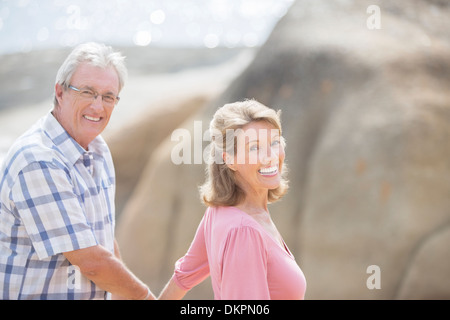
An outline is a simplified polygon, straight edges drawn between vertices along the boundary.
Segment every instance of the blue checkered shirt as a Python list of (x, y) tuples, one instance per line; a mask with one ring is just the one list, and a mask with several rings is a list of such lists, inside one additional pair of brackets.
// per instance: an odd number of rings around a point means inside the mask
[(115, 208), (114, 206), (115, 176), (111, 154), (104, 140), (99, 136), (88, 146), (88, 153), (68, 134), (50, 112), (41, 119), (14, 143), (6, 157), (0, 171), (0, 299), (107, 299), (111, 296), (82, 275), (77, 267), (71, 265), (62, 253), (98, 245), (102, 245), (113, 253), (114, 243)]

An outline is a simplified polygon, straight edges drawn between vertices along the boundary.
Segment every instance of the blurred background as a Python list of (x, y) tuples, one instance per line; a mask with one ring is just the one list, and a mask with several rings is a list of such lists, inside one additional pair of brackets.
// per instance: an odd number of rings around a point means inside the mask
[(171, 1), (157, 0), (146, 1), (142, 0), (115, 0), (111, 1), (67, 0), (2, 0), (0, 12), (0, 29), (2, 33), (2, 42), (0, 46), (0, 53), (28, 52), (37, 49), (61, 47), (71, 47), (81, 42), (92, 41), (106, 42), (116, 46), (145, 46), (152, 45), (168, 47), (201, 47), (214, 48), (220, 46), (231, 48), (260, 46), (266, 39), (275, 24), (287, 11), (293, 0), (231, 0), (193, 0), (189, 1), (175, 0)]
[[(189, 130), (194, 140), (194, 121), (201, 121), (205, 132), (214, 110), (226, 103), (252, 97), (282, 112), (283, 131), (287, 142), (287, 164), (289, 168), (290, 191), (281, 201), (270, 206), (271, 215), (306, 276), (308, 284), (306, 299), (450, 299), (450, 280), (447, 275), (450, 265), (450, 126), (450, 5), (446, 0), (400, 0), (395, 2), (380, 0), (247, 0), (133, 1), (0, 0), (0, 162), (13, 140), (50, 109), (56, 71), (74, 45), (88, 40), (111, 44), (126, 55), (129, 75), (118, 105), (104, 134), (114, 158), (117, 178), (117, 238), (126, 264), (157, 293), (170, 278), (175, 262), (188, 248), (205, 209), (199, 199), (197, 188), (204, 180), (204, 164), (173, 164), (170, 152), (177, 142), (171, 141), (171, 133), (178, 128)], [(191, 299), (213, 299), (210, 281), (206, 281), (186, 295)]]

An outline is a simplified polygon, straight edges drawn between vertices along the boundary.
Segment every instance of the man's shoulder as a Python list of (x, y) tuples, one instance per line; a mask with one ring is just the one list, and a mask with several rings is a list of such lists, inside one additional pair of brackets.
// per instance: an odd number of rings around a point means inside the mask
[(41, 162), (52, 162), (56, 159), (60, 159), (60, 155), (56, 147), (52, 141), (45, 133), (46, 132), (37, 126), (34, 126), (27, 131), (14, 142), (10, 148), (4, 160), (4, 165), (10, 174), (16, 174), (32, 163)]

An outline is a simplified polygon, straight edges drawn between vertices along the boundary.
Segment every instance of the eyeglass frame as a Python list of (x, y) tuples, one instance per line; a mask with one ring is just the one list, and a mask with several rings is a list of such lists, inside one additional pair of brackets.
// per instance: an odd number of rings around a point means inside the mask
[[(98, 96), (100, 96), (102, 97), (102, 101), (105, 102), (104, 98), (105, 96), (109, 96), (114, 98), (114, 102), (113, 105), (117, 105), (120, 100), (120, 98), (119, 96), (109, 95), (102, 95), (96, 91), (88, 88), (77, 88), (72, 85), (68, 85), (67, 87), (81, 94), (84, 91), (91, 91), (94, 95), (90, 98), (93, 98), (93, 100), (96, 100)], [(107, 101), (106, 103), (108, 103)]]

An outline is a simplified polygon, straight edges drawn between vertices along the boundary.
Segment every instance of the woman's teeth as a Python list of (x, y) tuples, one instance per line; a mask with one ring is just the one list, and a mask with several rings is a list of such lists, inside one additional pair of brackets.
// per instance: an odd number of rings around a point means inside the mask
[(88, 120), (96, 122), (100, 121), (100, 118), (96, 118), (85, 115), (83, 117)]
[(278, 166), (271, 166), (273, 167), (262, 168), (259, 170), (258, 171), (260, 174), (265, 175), (272, 175), (278, 172)]

